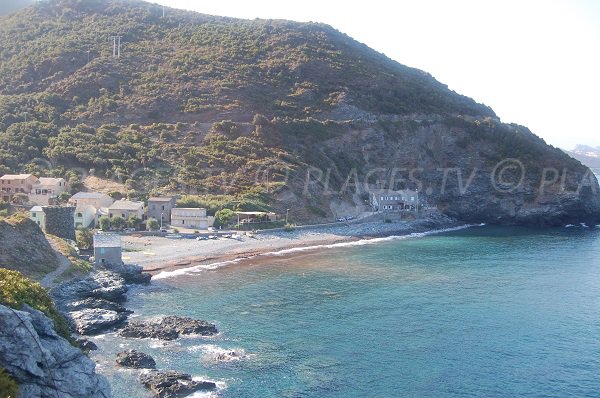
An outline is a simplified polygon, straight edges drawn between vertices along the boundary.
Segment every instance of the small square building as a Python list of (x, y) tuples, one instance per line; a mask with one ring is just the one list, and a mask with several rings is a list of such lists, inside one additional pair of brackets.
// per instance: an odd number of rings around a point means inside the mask
[(117, 234), (102, 233), (94, 234), (94, 262), (96, 266), (122, 265), (122, 251), (121, 236)]

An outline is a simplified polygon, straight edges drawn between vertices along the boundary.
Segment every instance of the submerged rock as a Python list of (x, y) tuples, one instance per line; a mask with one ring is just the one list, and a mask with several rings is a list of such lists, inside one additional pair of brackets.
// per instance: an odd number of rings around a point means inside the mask
[(75, 337), (75, 341), (80, 348), (85, 351), (93, 351), (98, 349), (97, 345), (93, 342), (85, 338), (81, 337), (77, 337), (76, 339)]
[(138, 321), (130, 322), (118, 333), (124, 337), (147, 338), (153, 338), (165, 340), (173, 340), (177, 338), (181, 335), (199, 334), (205, 336), (213, 335), (219, 332), (214, 324), (201, 320), (197, 320), (187, 317), (169, 316), (157, 321)]
[(201, 390), (214, 390), (216, 386), (215, 382), (205, 381), (194, 381), (190, 375), (175, 371), (152, 371), (140, 376), (139, 381), (153, 392), (156, 397), (163, 398), (175, 398), (184, 397)]
[(80, 398), (99, 397), (110, 398), (112, 394), (108, 382), (103, 376), (96, 374), (94, 362), (84, 355), (81, 350), (73, 346), (66, 340), (56, 333), (53, 322), (40, 311), (24, 306), (23, 310), (19, 311), (0, 305), (0, 367), (4, 368), (19, 384), (20, 397), (39, 397), (43, 398), (58, 397)]
[(73, 326), (78, 333), (82, 335), (90, 335), (97, 334), (119, 325), (126, 321), (127, 317), (127, 313), (113, 311), (111, 310), (89, 308), (78, 311), (72, 311), (67, 314)]
[(135, 350), (128, 350), (117, 354), (116, 362), (120, 365), (126, 367), (140, 369), (154, 369), (156, 366), (155, 360), (151, 356), (139, 351)]

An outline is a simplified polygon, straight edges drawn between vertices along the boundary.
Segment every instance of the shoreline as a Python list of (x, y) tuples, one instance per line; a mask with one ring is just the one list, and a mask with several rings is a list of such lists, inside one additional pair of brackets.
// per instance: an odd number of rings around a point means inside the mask
[(300, 253), (357, 244), (371, 244), (390, 239), (404, 238), (412, 234), (444, 232), (448, 230), (465, 228), (475, 225), (461, 222), (445, 217), (436, 217), (403, 222), (391, 223), (374, 222), (336, 225), (329, 227), (307, 228), (290, 232), (276, 231), (277, 232), (261, 231), (252, 238), (244, 236), (241, 240), (231, 239), (221, 239), (212, 241), (199, 241), (187, 239), (172, 240), (167, 238), (156, 237), (134, 238), (130, 237), (125, 240), (124, 262), (141, 265), (146, 273), (153, 275), (153, 280), (162, 279), (198, 270), (210, 270), (229, 264), (237, 264), (241, 262), (269, 256), (289, 256)]

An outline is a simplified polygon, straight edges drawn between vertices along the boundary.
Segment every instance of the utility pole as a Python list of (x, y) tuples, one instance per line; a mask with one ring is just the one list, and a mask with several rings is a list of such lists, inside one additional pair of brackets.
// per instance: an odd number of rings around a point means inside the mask
[(120, 58), (121, 40), (122, 36), (112, 36), (113, 42), (113, 58)]
[(163, 5), (162, 10), (162, 18), (165, 18), (165, 8)]
[(288, 218), (289, 212), (290, 209), (286, 209), (286, 216), (285, 223), (287, 226), (288, 222)]
[(87, 63), (91, 62), (90, 61), (90, 50), (88, 50), (87, 53)]
[(267, 192), (268, 195), (269, 193), (269, 173), (267, 170), (266, 176)]

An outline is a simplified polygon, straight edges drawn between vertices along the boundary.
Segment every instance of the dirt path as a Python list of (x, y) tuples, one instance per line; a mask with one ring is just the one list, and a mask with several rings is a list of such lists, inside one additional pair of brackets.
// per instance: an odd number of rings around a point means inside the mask
[(51, 238), (48, 241), (54, 249), (57, 257), (59, 261), (59, 266), (53, 271), (47, 274), (41, 279), (40, 284), (47, 288), (53, 287), (56, 283), (53, 281), (71, 267), (71, 263), (69, 259), (58, 251), (58, 249), (55, 243)]

